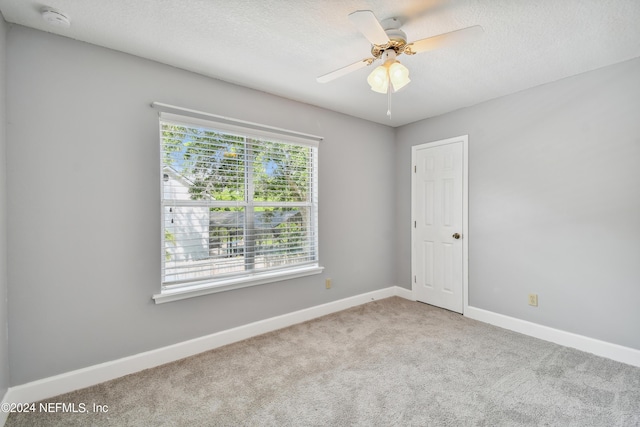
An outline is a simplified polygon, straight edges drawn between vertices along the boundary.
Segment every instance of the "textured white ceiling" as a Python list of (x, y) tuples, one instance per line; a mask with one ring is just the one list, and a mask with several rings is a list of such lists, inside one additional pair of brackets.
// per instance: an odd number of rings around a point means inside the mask
[[(290, 0), (0, 0), (0, 9), (6, 21), (54, 33), (147, 58), (219, 79), (391, 126), (399, 126), (535, 86), (640, 56), (640, 0)], [(410, 41), (474, 25), (484, 27), (483, 37), (464, 44), (418, 55), (398, 58), (410, 69), (411, 84), (392, 97), (392, 118), (386, 118), (386, 96), (371, 91), (365, 81), (371, 66), (329, 83), (318, 84), (315, 77), (370, 56), (370, 45), (347, 19), (349, 12), (371, 9), (379, 19), (399, 17), (407, 20), (403, 28)], [(55, 27), (47, 24), (39, 14), (44, 5), (67, 13), (73, 22), (70, 28)]]

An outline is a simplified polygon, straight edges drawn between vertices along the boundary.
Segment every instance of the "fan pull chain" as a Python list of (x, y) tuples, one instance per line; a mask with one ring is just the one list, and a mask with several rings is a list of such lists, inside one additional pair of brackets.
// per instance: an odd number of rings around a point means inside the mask
[(387, 115), (391, 120), (391, 84), (389, 81), (388, 93), (387, 91), (388, 99), (388, 108)]

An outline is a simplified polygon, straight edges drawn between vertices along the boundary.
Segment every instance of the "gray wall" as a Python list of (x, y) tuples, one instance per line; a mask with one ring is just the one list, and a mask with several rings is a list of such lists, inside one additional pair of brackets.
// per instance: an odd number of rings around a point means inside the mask
[[(7, 141), (8, 181), (9, 310), (11, 386), (20, 384), (153, 349), (271, 317), (393, 285), (395, 208), (382, 200), (395, 189), (393, 129), (208, 78), (121, 53), (14, 25), (8, 33)], [(319, 149), (319, 215), (321, 264), (326, 268), (324, 274), (157, 305), (150, 298), (160, 287), (159, 143), (157, 113), (148, 106), (153, 100), (326, 137)], [(333, 278), (333, 289), (325, 290), (324, 278)]]
[[(397, 275), (396, 282), (410, 288), (410, 172), (411, 146), (465, 134), (469, 134), (469, 304), (475, 307), (640, 350), (640, 311), (637, 306), (640, 299), (640, 59), (635, 59), (402, 127), (397, 132)], [(528, 307), (527, 296), (530, 292), (539, 294), (539, 308)]]
[(6, 39), (7, 25), (0, 13), (0, 400), (5, 394), (9, 385), (9, 378), (7, 314), (7, 240), (6, 235), (7, 227), (6, 176), (6, 67)]

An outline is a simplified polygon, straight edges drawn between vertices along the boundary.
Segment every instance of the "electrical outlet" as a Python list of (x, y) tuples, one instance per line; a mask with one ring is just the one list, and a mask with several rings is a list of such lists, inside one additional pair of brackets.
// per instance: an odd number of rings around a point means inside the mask
[(529, 294), (528, 297), (528, 304), (531, 306), (538, 306), (538, 295), (536, 294)]
[(332, 282), (330, 278), (327, 278), (325, 281), (325, 283), (326, 289), (330, 289), (332, 285)]

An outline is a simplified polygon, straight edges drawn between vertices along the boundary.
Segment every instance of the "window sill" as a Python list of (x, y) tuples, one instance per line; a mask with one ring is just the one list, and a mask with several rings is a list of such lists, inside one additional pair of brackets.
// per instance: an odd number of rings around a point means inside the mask
[(322, 273), (325, 267), (317, 266), (313, 266), (283, 271), (259, 274), (249, 277), (235, 278), (213, 283), (205, 283), (198, 285), (192, 285), (187, 288), (183, 288), (164, 290), (160, 293), (156, 294), (152, 297), (156, 304), (160, 304), (199, 296), (252, 286), (297, 278)]

